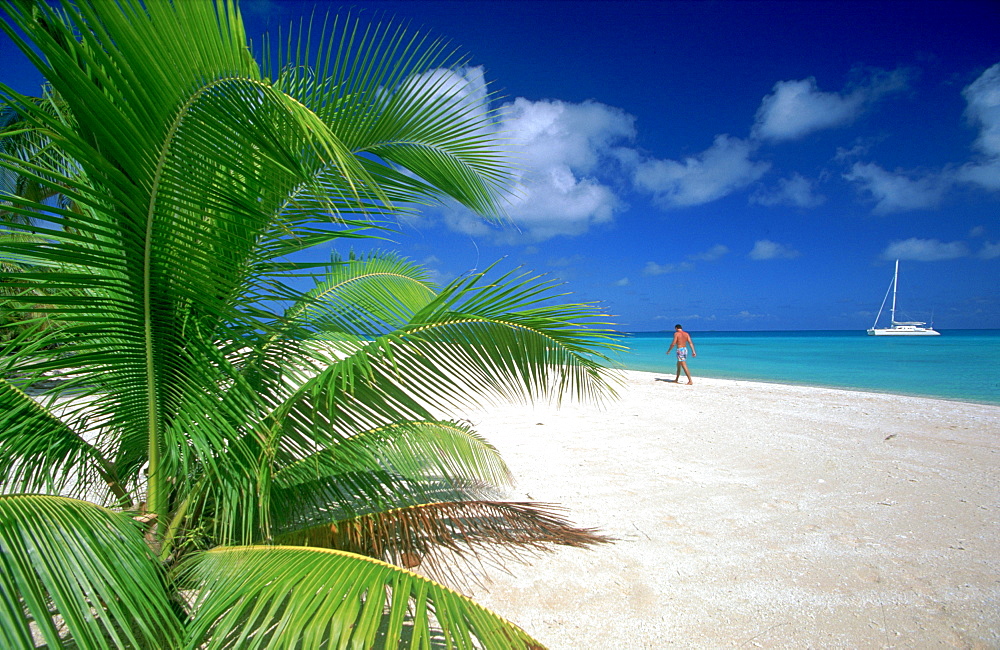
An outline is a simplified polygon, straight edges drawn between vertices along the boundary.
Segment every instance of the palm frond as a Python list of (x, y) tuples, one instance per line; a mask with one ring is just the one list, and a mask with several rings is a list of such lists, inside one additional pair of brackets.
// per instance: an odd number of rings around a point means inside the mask
[[(502, 200), (510, 166), (485, 86), (469, 84), (461, 75), (464, 63), (444, 41), (413, 34), (390, 22), (365, 28), (356, 18), (324, 20), (314, 44), (311, 37), (317, 26), (311, 22), (294, 30), (274, 47), (266, 47), (265, 58), (271, 61), (270, 68), (283, 71), (275, 83), (321, 116), (352, 151), (376, 156), (368, 159), (372, 173), (394, 190), (401, 201), (418, 203), (449, 196), (484, 216), (498, 218), (503, 214)], [(304, 48), (318, 51), (314, 75), (297, 65)], [(413, 183), (395, 173), (399, 168), (406, 169)]]
[(33, 630), (51, 647), (63, 647), (68, 639), (80, 648), (175, 647), (181, 636), (181, 624), (168, 599), (165, 580), (156, 561), (151, 556), (135, 521), (85, 502), (50, 496), (0, 496), (0, 604), (0, 646), (7, 648), (34, 647)]
[[(404, 422), (359, 434), (337, 442), (310, 456), (276, 467), (273, 479), (273, 524), (276, 535), (313, 526), (319, 523), (330, 523), (356, 516), (440, 500), (466, 500), (493, 493), (512, 482), (509, 471), (496, 449), (462, 422)], [(276, 455), (275, 460), (281, 462), (282, 456)]]
[(0, 378), (0, 493), (39, 492), (62, 494), (70, 490), (70, 494), (84, 495), (92, 492), (92, 483), (111, 491), (119, 502), (127, 499), (125, 491), (119, 483), (114, 469), (95, 446), (84, 439), (76, 428), (70, 426), (50, 408), (45, 407), (22, 390)]
[(525, 561), (557, 544), (580, 548), (612, 541), (594, 530), (576, 527), (560, 515), (561, 509), (549, 504), (490, 501), (460, 501), (427, 503), (364, 515), (280, 535), (275, 539), (280, 544), (339, 549), (372, 557), (406, 568), (421, 567), (430, 577), (455, 583), (466, 577), (475, 575), (474, 565), (502, 566), (508, 561)]
[(274, 648), (321, 647), (330, 643), (339, 647), (398, 647), (402, 641), (410, 647), (429, 647), (433, 628), (439, 628), (442, 642), (449, 648), (530, 649), (543, 647), (519, 628), (455, 592), (414, 573), (366, 557), (334, 550), (276, 546), (268, 547), (218, 548), (194, 556), (178, 571), (178, 580), (184, 587), (198, 589), (188, 641), (190, 647), (223, 648)]
[(320, 338), (348, 336), (352, 340), (373, 337), (402, 327), (435, 296), (423, 268), (391, 252), (372, 251), (361, 257), (352, 256), (345, 260), (334, 254), (327, 275), (285, 314), (285, 318), (302, 318), (322, 333)]
[(496, 486), (507, 485), (513, 480), (508, 469), (494, 446), (474, 432), (467, 423), (451, 421), (405, 421), (354, 434), (350, 437), (333, 441), (331, 445), (314, 454), (297, 460), (292, 453), (287, 457), (276, 456), (275, 460), (280, 464), (275, 469), (275, 485), (292, 489), (299, 482), (329, 475), (357, 471), (381, 469), (411, 480), (423, 477), (437, 477), (459, 481), (479, 481)]
[(291, 458), (304, 458), (334, 440), (404, 421), (435, 419), (431, 412), (446, 412), (500, 398), (520, 400), (567, 396), (599, 400), (613, 395), (615, 376), (602, 365), (603, 352), (619, 349), (616, 332), (595, 327), (602, 314), (590, 304), (548, 305), (543, 303), (553, 297), (551, 283), (521, 276), (508, 276), (487, 284), (481, 274), (450, 285), (412, 317), (407, 326), (369, 341), (341, 345), (328, 360), (329, 366), (309, 378), (274, 410), (270, 420), (280, 424), (276, 446), (288, 449)]

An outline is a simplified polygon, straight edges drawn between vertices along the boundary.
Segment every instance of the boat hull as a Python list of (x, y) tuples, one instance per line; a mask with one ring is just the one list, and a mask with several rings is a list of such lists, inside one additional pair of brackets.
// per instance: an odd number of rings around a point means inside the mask
[(867, 330), (868, 335), (873, 336), (939, 336), (941, 332), (928, 328), (874, 328)]

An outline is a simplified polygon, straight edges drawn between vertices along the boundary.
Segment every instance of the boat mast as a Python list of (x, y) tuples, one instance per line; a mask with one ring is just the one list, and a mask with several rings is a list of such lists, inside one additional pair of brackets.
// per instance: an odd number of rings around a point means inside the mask
[(893, 284), (893, 298), (891, 312), (891, 325), (895, 326), (896, 295), (898, 278), (898, 272), (899, 260), (897, 259), (895, 263), (895, 270)]

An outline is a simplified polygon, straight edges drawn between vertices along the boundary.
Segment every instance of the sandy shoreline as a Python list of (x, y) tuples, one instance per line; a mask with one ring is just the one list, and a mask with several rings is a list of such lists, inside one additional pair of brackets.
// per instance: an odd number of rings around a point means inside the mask
[(878, 648), (1000, 648), (1000, 407), (921, 398), (696, 377), (695, 387), (662, 381), (674, 375), (629, 371), (621, 400), (605, 409), (571, 404), (562, 408), (503, 406), (465, 414), (502, 453), (519, 481), (509, 498), (561, 503), (577, 524), (595, 527), (619, 541), (593, 550), (565, 549), (536, 559), (531, 566), (510, 565), (510, 575), (495, 571), (489, 590), (473, 589), (475, 599), (517, 623), (551, 648)]

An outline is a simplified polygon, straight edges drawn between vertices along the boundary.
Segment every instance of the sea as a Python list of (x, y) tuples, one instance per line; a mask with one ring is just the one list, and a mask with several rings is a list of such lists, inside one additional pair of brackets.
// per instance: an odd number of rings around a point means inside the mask
[[(837, 388), (930, 397), (1000, 405), (1000, 330), (939, 330), (942, 336), (922, 337), (869, 337), (865, 331), (756, 331), (750, 332), (690, 331), (698, 356), (687, 358), (693, 377), (724, 378)], [(664, 354), (674, 336), (672, 331), (628, 333), (622, 342), (630, 349), (618, 355), (616, 360), (623, 368), (673, 375), (676, 371), (676, 356)]]

